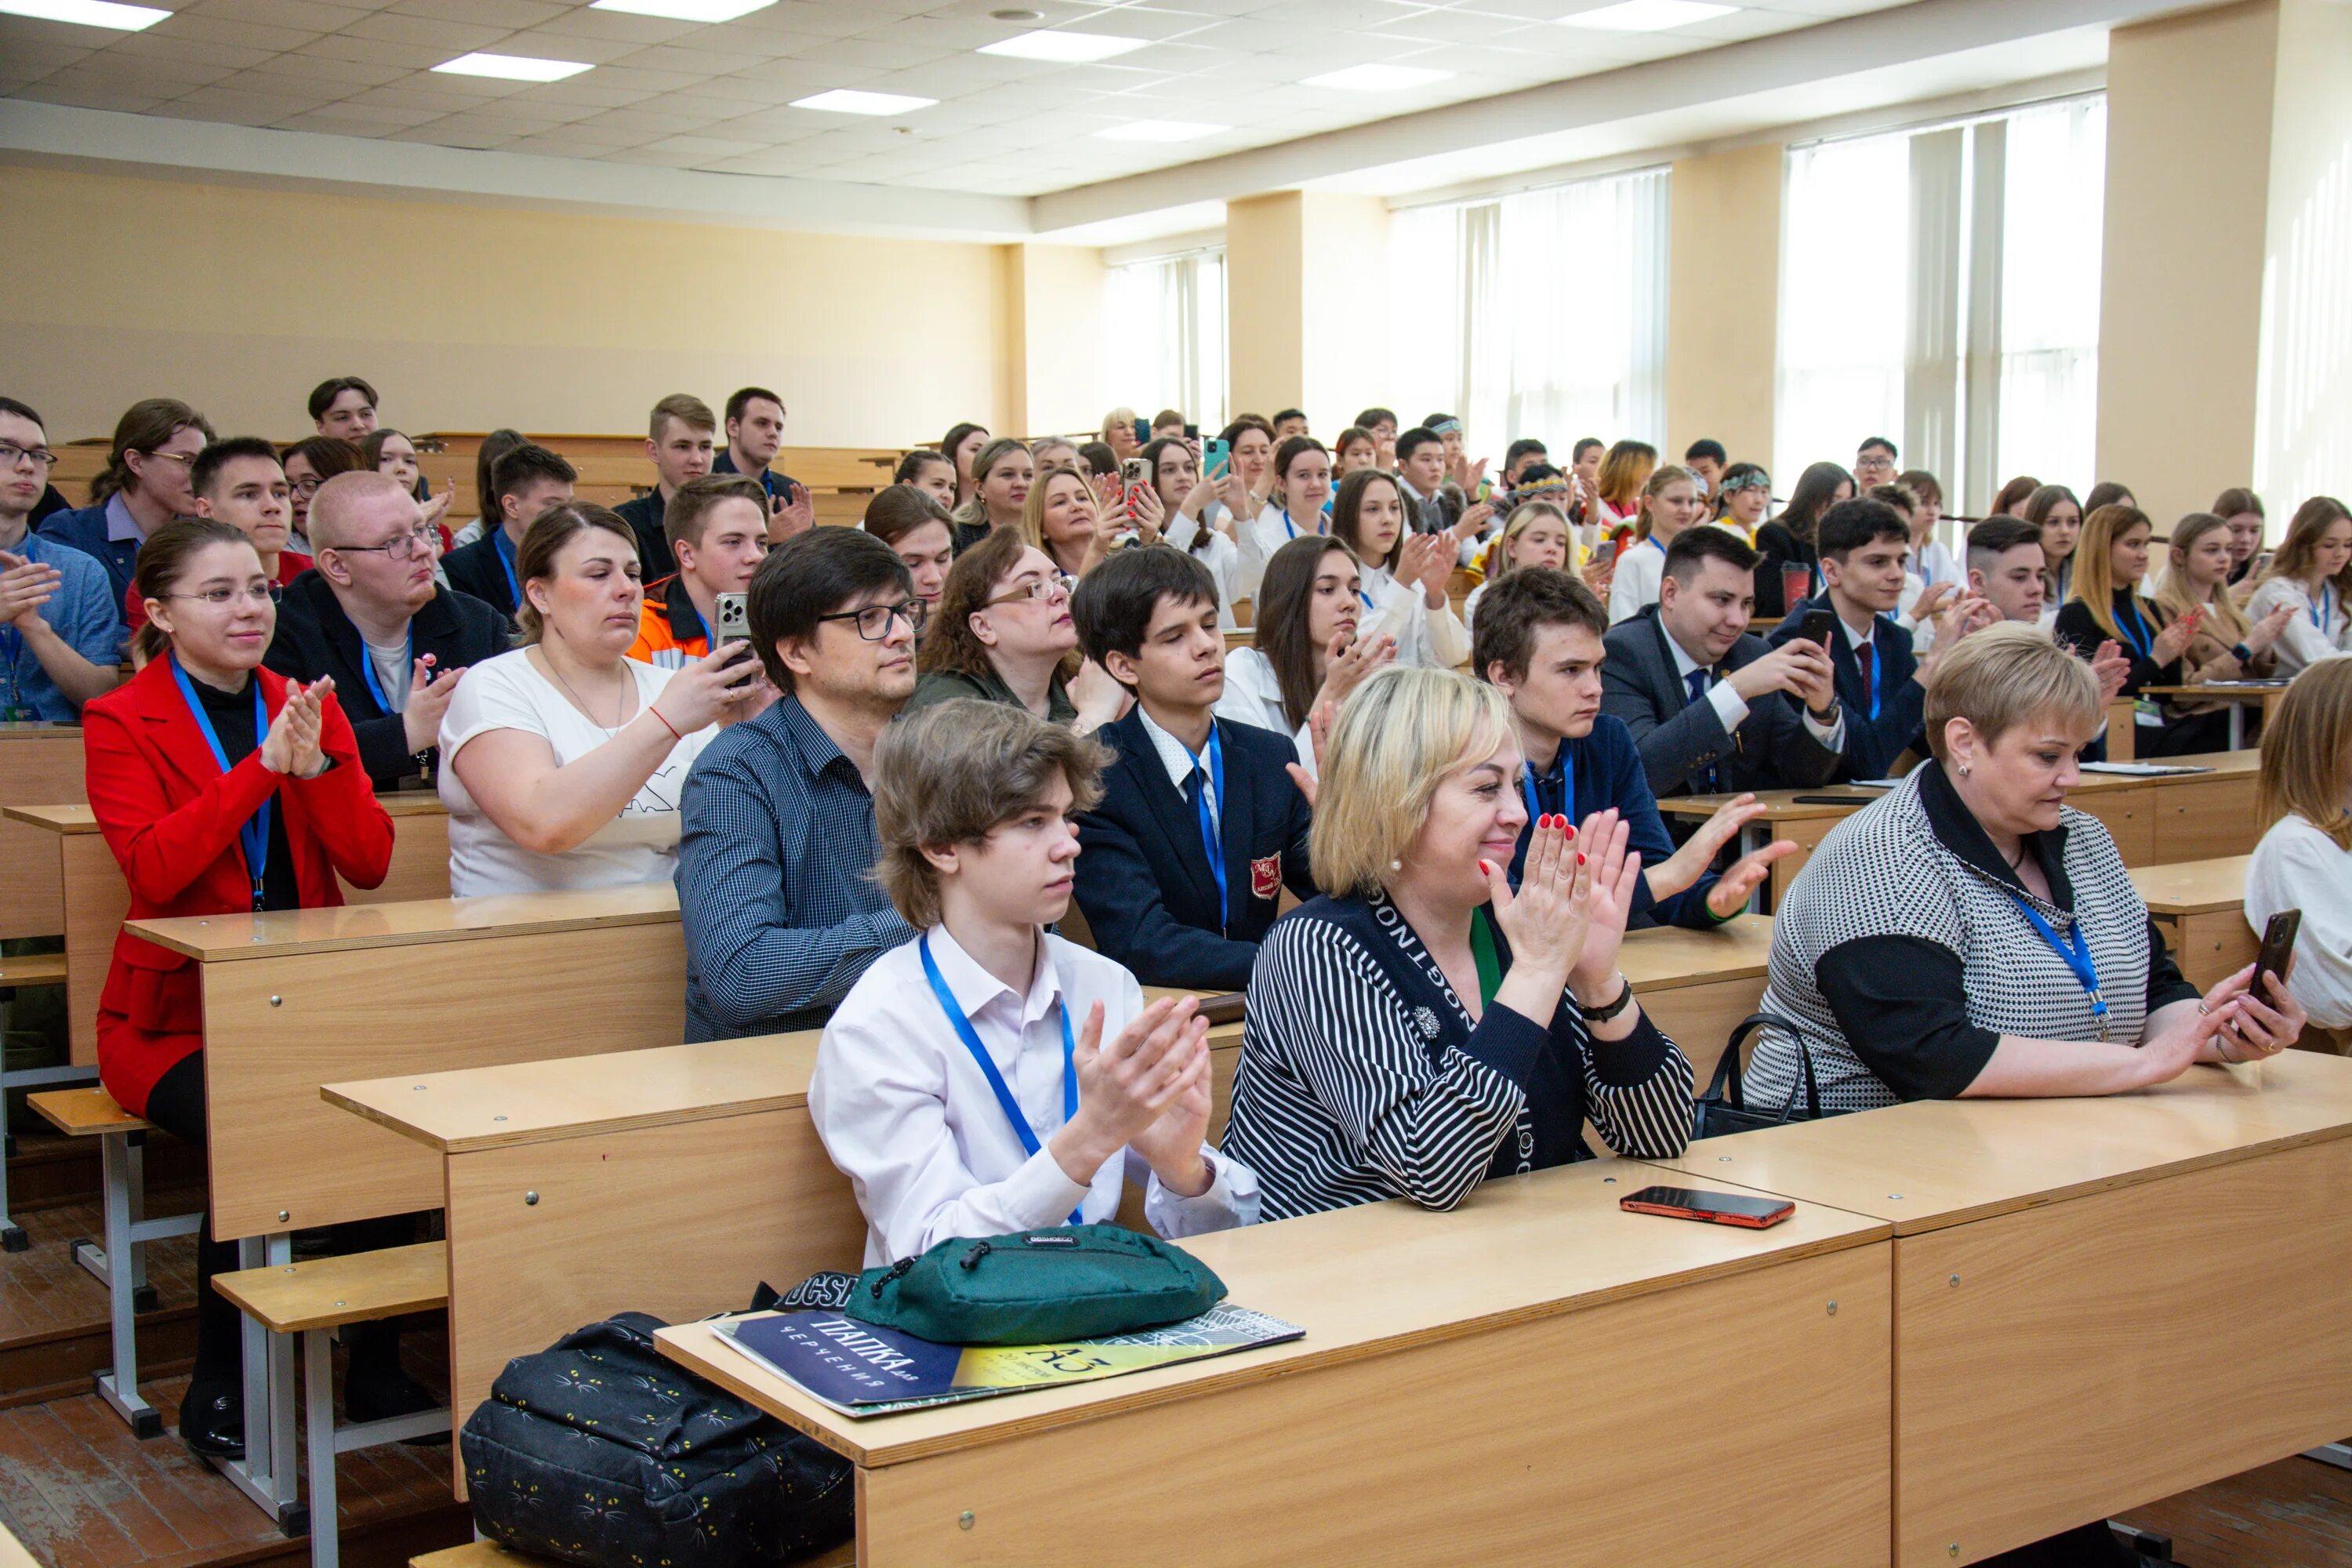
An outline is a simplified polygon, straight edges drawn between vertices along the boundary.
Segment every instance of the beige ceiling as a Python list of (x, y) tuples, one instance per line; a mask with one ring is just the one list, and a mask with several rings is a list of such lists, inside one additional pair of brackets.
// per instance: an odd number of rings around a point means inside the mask
[[(1602, 33), (1557, 23), (1605, 0), (1170, 0), (1167, 5), (1032, 0), (784, 0), (729, 24), (703, 26), (591, 9), (580, 0), (179, 0), (171, 17), (137, 35), (0, 16), (0, 97), (184, 120), (714, 172), (1014, 196), (1058, 191), (1891, 7), (1902, 0), (1766, 0), (1732, 15), (1660, 34)], [(1097, 65), (1058, 65), (976, 54), (978, 47), (1045, 25), (1149, 40), (1147, 47)], [(559, 83), (531, 85), (429, 73), (431, 66), (473, 50), (590, 61), (594, 68)], [(1453, 71), (1452, 78), (1401, 95), (1299, 87), (1301, 78), (1373, 60)], [(790, 101), (835, 87), (937, 98), (936, 107), (878, 120), (793, 109)], [(1174, 145), (1102, 140), (1095, 132), (1139, 120), (1203, 121), (1229, 129)], [(1043, 21), (995, 20), (992, 12), (1042, 11)]]

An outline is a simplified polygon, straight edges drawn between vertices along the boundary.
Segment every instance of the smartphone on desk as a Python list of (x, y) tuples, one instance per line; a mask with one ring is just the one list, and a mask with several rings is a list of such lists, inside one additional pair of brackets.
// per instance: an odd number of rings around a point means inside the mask
[(1786, 1220), (1793, 1213), (1794, 1202), (1781, 1198), (1747, 1196), (1660, 1185), (1644, 1188), (1621, 1199), (1621, 1208), (1630, 1212), (1663, 1215), (1755, 1229), (1765, 1228)]

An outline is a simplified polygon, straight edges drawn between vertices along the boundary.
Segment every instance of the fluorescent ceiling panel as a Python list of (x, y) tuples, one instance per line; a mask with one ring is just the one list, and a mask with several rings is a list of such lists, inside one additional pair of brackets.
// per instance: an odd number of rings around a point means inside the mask
[(1145, 47), (1148, 40), (1053, 29), (1029, 31), (981, 47), (979, 53), (1059, 63), (1090, 63), (1123, 55)]
[(1229, 128), (1222, 125), (1196, 122), (1146, 120), (1122, 123), (1094, 132), (1098, 139), (1156, 142), (1176, 142), (1189, 141), (1223, 132)]
[(171, 11), (141, 5), (117, 3), (113, 0), (0, 0), (0, 13), (39, 19), (128, 31), (141, 31), (171, 15)]
[(773, 5), (777, 0), (591, 0), (591, 8), (697, 23), (716, 24), (730, 21)]
[(530, 57), (473, 52), (431, 68), (434, 72), (540, 83), (559, 81), (593, 68), (589, 63)]
[(1663, 31), (1728, 15), (1739, 9), (1737, 5), (1705, 0), (1621, 0), (1621, 3), (1559, 18), (1561, 24), (1578, 27), (1622, 31)]
[(1354, 66), (1302, 79), (1302, 86), (1363, 91), (1384, 91), (1407, 89), (1444, 79), (1456, 73), (1448, 70), (1384, 63), (1371, 63)]
[(821, 111), (871, 116), (883, 116), (929, 108), (939, 102), (935, 99), (842, 89), (833, 89), (792, 101), (791, 107)]

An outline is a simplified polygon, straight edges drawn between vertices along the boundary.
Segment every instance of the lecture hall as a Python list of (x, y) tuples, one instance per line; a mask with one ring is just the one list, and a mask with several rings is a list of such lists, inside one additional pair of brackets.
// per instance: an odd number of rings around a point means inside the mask
[(2352, 0), (0, 0), (0, 1568), (979, 1568), (1559, 1564), (1565, 1568), (2352, 1568)]

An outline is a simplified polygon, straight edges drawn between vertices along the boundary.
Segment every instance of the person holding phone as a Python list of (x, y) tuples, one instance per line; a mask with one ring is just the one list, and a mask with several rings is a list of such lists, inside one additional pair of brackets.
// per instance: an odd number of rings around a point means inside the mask
[(2327, 660), (2293, 681), (2274, 710), (2262, 740), (2256, 800), (2257, 818), (2273, 822), (2248, 860), (2243, 910), (2251, 929), (2261, 932), (2276, 914), (2292, 910), (2303, 912), (2294, 961), (2286, 974), (2287, 990), (2306, 1011), (2311, 1023), (2331, 1033), (2339, 1054), (2352, 1045), (2352, 660)]
[(604, 507), (566, 502), (541, 513), (526, 531), (517, 562), (523, 647), (471, 668), (443, 716), (438, 793), (450, 813), (451, 891), (454, 897), (634, 884), (666, 879), (676, 867), (679, 798), (686, 773), (719, 726), (757, 714), (775, 697), (747, 647), (735, 642), (672, 670), (626, 657), (639, 629), (642, 599), (633, 530)]
[(1229, 502), (1246, 502), (1246, 491), (1230, 468), (1222, 479), (1204, 477), (1192, 442), (1181, 437), (1162, 437), (1145, 445), (1140, 457), (1165, 518), (1160, 540), (1201, 561), (1216, 583), (1220, 628), (1226, 631), (1238, 628), (1234, 607), (1241, 550), (1230, 533), (1201, 523), (1202, 514), (1222, 496)]
[[(1577, 828), (1557, 815), (1531, 822), (1516, 781), (1524, 768), (1509, 712), (1498, 690), (1446, 670), (1390, 669), (1367, 681), (1342, 707), (1328, 743), (1310, 837), (1312, 876), (1324, 894), (1273, 923), (1251, 974), (1244, 1039), (1223, 1149), (1258, 1173), (1264, 1218), (1279, 1219), (1402, 1196), (1441, 1212), (1455, 1207), (1483, 1181), (1591, 1158), (1582, 1132), (1588, 1121), (1614, 1152), (1664, 1159), (1682, 1152), (1691, 1130), (1692, 1064), (1645, 1015), (1617, 962), (1641, 865), (1615, 813), (1597, 813)], [(1528, 866), (1515, 887), (1505, 872), (1516, 842), (1532, 829)]]
[(684, 481), (667, 501), (662, 517), (667, 553), (679, 563), (676, 574), (646, 584), (637, 637), (625, 657), (673, 670), (711, 652), (719, 595), (743, 593), (769, 550), (767, 498), (756, 482), (745, 476), (711, 474)]
[(2132, 662), (2119, 695), (2135, 700), (2136, 756), (2184, 755), (2223, 749), (2227, 742), (2227, 714), (2216, 709), (2188, 715), (2140, 696), (2143, 687), (2183, 685), (2191, 679), (2183, 657), (2210, 610), (2194, 604), (2174, 617), (2138, 592), (2147, 569), (2152, 527), (2145, 513), (2133, 507), (2109, 504), (2092, 512), (2080, 531), (2071, 593), (2055, 617), (2055, 637), (2087, 660), (2102, 643), (2117, 642)]

